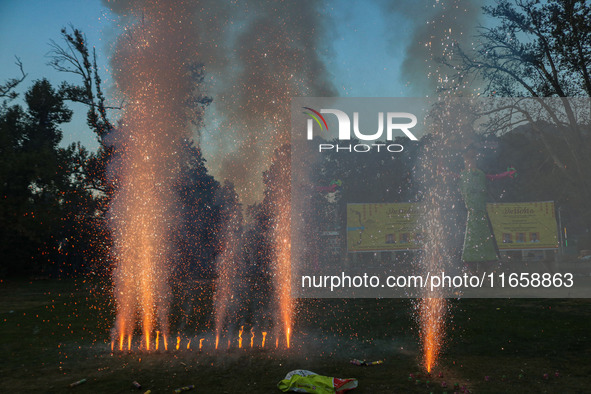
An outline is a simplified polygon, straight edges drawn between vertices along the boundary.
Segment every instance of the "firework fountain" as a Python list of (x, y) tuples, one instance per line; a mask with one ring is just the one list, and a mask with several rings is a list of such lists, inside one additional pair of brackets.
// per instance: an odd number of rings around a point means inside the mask
[[(274, 263), (272, 268), (275, 279), (274, 286), (277, 302), (277, 315), (274, 330), (276, 342), (283, 332), (286, 348), (290, 347), (292, 327), (293, 301), (290, 294), (291, 290), (292, 263), (291, 258), (291, 196), (290, 192), (291, 172), (290, 158), (291, 150), (289, 146), (285, 145), (276, 152), (269, 170), (269, 174), (275, 174), (275, 177), (266, 179), (267, 187), (265, 198), (275, 206), (270, 232), (272, 237), (272, 256)], [(269, 184), (271, 180), (273, 184)]]
[(139, 328), (142, 334), (142, 348), (149, 350), (159, 345), (151, 343), (158, 330), (166, 348), (168, 337), (169, 292), (168, 285), (170, 270), (167, 262), (170, 254), (169, 240), (176, 212), (176, 198), (172, 191), (178, 175), (180, 156), (180, 142), (189, 136), (190, 114), (188, 104), (193, 96), (191, 65), (196, 52), (187, 38), (194, 34), (190, 14), (184, 5), (149, 1), (144, 4), (142, 15), (137, 15), (138, 21), (119, 38), (113, 60), (116, 86), (125, 98), (126, 104), (119, 129), (113, 143), (119, 154), (113, 165), (115, 192), (110, 210), (110, 215), (115, 243), (116, 268), (114, 272), (115, 296), (117, 307), (117, 315), (113, 336), (119, 343), (119, 349), (131, 348), (133, 332)]
[[(114, 292), (118, 310), (112, 339), (120, 350), (131, 349), (133, 334), (139, 330), (142, 336), (141, 348), (148, 350), (173, 347), (169, 329), (171, 235), (180, 215), (173, 185), (178, 178), (183, 158), (182, 141), (190, 140), (195, 117), (196, 85), (194, 71), (198, 63), (205, 63), (212, 82), (208, 92), (215, 100), (212, 109), (219, 127), (213, 132), (206, 128), (200, 131), (209, 145), (204, 151), (209, 153), (210, 169), (216, 177), (229, 180), (236, 186), (241, 202), (252, 203), (263, 197), (263, 171), (271, 165), (274, 150), (288, 143), (290, 132), (290, 101), (293, 96), (333, 94), (316, 46), (316, 40), (321, 35), (317, 2), (311, 2), (305, 7), (286, 2), (269, 7), (260, 1), (246, 2), (240, 5), (214, 1), (182, 2), (171, 4), (151, 0), (141, 1), (107, 1), (124, 23), (131, 20), (118, 40), (112, 62), (117, 87), (126, 100), (125, 110), (112, 141), (118, 153), (111, 168), (116, 188), (110, 211), (115, 247)], [(273, 334), (277, 346), (282, 335), (286, 347), (290, 347), (293, 319), (293, 307), (290, 295), (291, 267), (289, 180), (265, 196), (271, 227), (269, 231), (272, 263)], [(239, 263), (242, 257), (242, 217), (239, 203), (232, 207), (221, 207), (224, 227), (218, 235), (221, 252), (216, 261), (217, 278), (214, 295), (214, 323), (217, 349), (222, 333), (236, 328), (239, 323), (233, 303), (242, 287)], [(289, 152), (282, 151), (275, 171), (281, 179), (289, 179)], [(262, 331), (262, 343), (264, 347), (267, 331)], [(240, 23), (241, 29), (232, 28), (234, 22)]]
[[(219, 177), (228, 179), (236, 186), (241, 202), (248, 204), (263, 199), (262, 205), (270, 219), (271, 227), (265, 234), (269, 237), (273, 301), (269, 306), (273, 310), (272, 333), (277, 348), (281, 336), (285, 347), (290, 348), (294, 309), (290, 295), (292, 269), (291, 248), (290, 152), (284, 148), (290, 141), (291, 98), (297, 96), (329, 96), (334, 94), (319, 54), (319, 43), (322, 33), (318, 1), (311, 1), (304, 7), (292, 2), (273, 2), (271, 7), (266, 2), (246, 1), (239, 7), (234, 7), (223, 14), (227, 21), (239, 20), (243, 27), (239, 32), (222, 26), (218, 18), (200, 18), (204, 23), (200, 32), (208, 49), (205, 56), (214, 80), (211, 93), (217, 99), (212, 110), (218, 117), (219, 131), (210, 136), (209, 159), (212, 172)], [(232, 291), (223, 293), (222, 289), (239, 289), (240, 275), (225, 275), (218, 280), (216, 297), (232, 297)], [(237, 318), (225, 307), (215, 307), (216, 337), (224, 330), (223, 325)], [(206, 31), (223, 29), (221, 42)], [(219, 13), (220, 5), (216, 3), (209, 12)], [(230, 265), (221, 258), (219, 267)], [(266, 332), (262, 332), (264, 345)], [(235, 130), (231, 134), (224, 130)]]
[[(171, 233), (178, 216), (177, 199), (173, 192), (183, 158), (181, 143), (192, 137), (196, 91), (194, 66), (202, 61), (213, 78), (208, 92), (214, 98), (215, 128), (202, 130), (203, 140), (208, 140), (210, 170), (216, 177), (233, 181), (242, 203), (253, 203), (263, 197), (263, 182), (266, 189), (262, 205), (268, 207), (271, 226), (268, 232), (271, 248), (274, 308), (271, 338), (261, 329), (262, 345), (272, 339), (278, 347), (280, 337), (288, 349), (292, 345), (294, 304), (290, 296), (292, 270), (291, 251), (290, 150), (282, 148), (290, 141), (290, 100), (298, 96), (335, 96), (320, 55), (321, 19), (316, 0), (303, 7), (293, 2), (274, 3), (272, 8), (263, 2), (247, 1), (240, 6), (220, 4), (214, 1), (162, 3), (155, 0), (108, 3), (122, 14), (135, 20), (118, 39), (113, 64), (116, 86), (126, 100), (125, 110), (113, 142), (118, 154), (112, 165), (115, 188), (110, 214), (115, 243), (116, 267), (114, 277), (117, 314), (112, 339), (119, 349), (131, 349), (134, 332), (141, 331), (141, 348), (148, 350), (172, 347), (169, 329)], [(214, 304), (215, 348), (219, 346), (222, 333), (240, 326), (230, 302), (241, 287), (238, 262), (241, 257), (241, 217), (238, 204), (223, 211), (225, 228), (219, 235), (221, 252), (216, 261), (218, 277), (215, 284)], [(434, 182), (426, 198), (431, 214), (426, 227), (426, 251), (422, 264), (427, 271), (441, 268), (449, 255), (440, 241), (445, 230), (441, 205), (446, 194), (440, 176), (442, 169), (432, 165), (433, 157), (424, 163), (425, 182)], [(447, 305), (443, 298), (426, 297), (417, 304), (424, 350), (425, 369), (430, 370), (435, 363), (442, 345)], [(437, 71), (429, 70), (429, 80), (440, 86), (445, 78)], [(437, 46), (418, 38), (417, 42), (429, 50)], [(255, 330), (250, 326), (250, 342), (252, 347)], [(239, 339), (245, 335), (241, 327)], [(239, 21), (240, 29), (233, 28)]]
[[(454, 267), (454, 261), (449, 245), (453, 244), (452, 240), (454, 216), (458, 214), (453, 204), (454, 198), (452, 188), (455, 183), (452, 178), (448, 145), (449, 131), (458, 131), (452, 116), (447, 101), (439, 103), (432, 111), (430, 141), (427, 145), (421, 161), (421, 178), (424, 189), (424, 217), (422, 225), (424, 233), (424, 252), (420, 258), (419, 264), (424, 272), (452, 272)], [(427, 293), (416, 305), (418, 314), (419, 331), (423, 347), (423, 365), (427, 372), (431, 371), (437, 360), (444, 342), (446, 319), (449, 311), (445, 296), (439, 288)]]
[[(224, 233), (220, 236), (222, 253), (217, 260), (217, 271), (218, 277), (216, 281), (214, 300), (215, 322), (215, 348), (218, 349), (221, 334), (226, 325), (226, 321), (233, 297), (237, 290), (235, 280), (240, 274), (238, 263), (240, 258), (241, 246), (240, 236), (241, 234), (241, 224), (240, 206), (237, 204), (231, 204), (223, 209), (222, 216), (225, 222), (225, 228)], [(227, 184), (223, 189), (226, 195), (232, 193)]]
[[(418, 263), (424, 272), (439, 272), (456, 268), (458, 256), (453, 256), (449, 248), (453, 243), (449, 236), (453, 233), (454, 220), (458, 213), (453, 203), (457, 201), (457, 192), (450, 189), (449, 185), (453, 184), (450, 168), (453, 157), (461, 147), (460, 140), (467, 135), (465, 125), (449, 103), (458, 97), (469, 97), (477, 89), (478, 81), (468, 81), (443, 63), (453, 64), (455, 51), (458, 45), (465, 49), (473, 46), (471, 33), (476, 25), (482, 1), (469, 2), (461, 0), (429, 1), (427, 10), (420, 7), (410, 8), (404, 12), (412, 14), (425, 11), (431, 14), (429, 22), (415, 30), (402, 67), (403, 75), (413, 82), (413, 90), (420, 95), (433, 95), (441, 97), (441, 101), (431, 114), (431, 123), (429, 131), (431, 138), (421, 159), (418, 176), (425, 188), (424, 199), (426, 218), (423, 222), (425, 240), (424, 254)], [(423, 366), (430, 373), (437, 360), (445, 341), (445, 324), (450, 311), (445, 295), (432, 292), (416, 302), (417, 319), (423, 350)]]

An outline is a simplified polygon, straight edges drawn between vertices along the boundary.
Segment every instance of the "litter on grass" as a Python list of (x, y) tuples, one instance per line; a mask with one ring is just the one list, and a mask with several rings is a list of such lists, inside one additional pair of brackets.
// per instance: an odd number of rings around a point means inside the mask
[(354, 378), (338, 378), (319, 375), (313, 372), (305, 370), (295, 370), (288, 373), (283, 380), (278, 383), (278, 388), (284, 392), (293, 391), (291, 392), (320, 394), (340, 394), (358, 387), (358, 381)]

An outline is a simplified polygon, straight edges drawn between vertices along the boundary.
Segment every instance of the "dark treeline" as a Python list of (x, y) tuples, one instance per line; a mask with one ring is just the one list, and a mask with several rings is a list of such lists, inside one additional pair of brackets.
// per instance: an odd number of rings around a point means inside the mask
[[(108, 203), (114, 187), (106, 177), (107, 161), (116, 153), (103, 142), (98, 152), (89, 152), (78, 143), (65, 147), (59, 145), (62, 139), (61, 125), (71, 120), (72, 112), (66, 105), (66, 95), (62, 89), (56, 89), (45, 79), (34, 82), (24, 95), (24, 105), (10, 105), (6, 100), (0, 111), (0, 253), (2, 257), (0, 276), (42, 275), (56, 276), (71, 275), (88, 272), (103, 273), (111, 269), (110, 238), (108, 227)], [(177, 264), (205, 276), (212, 275), (211, 263), (217, 252), (215, 235), (220, 224), (219, 206), (226, 201), (221, 199), (214, 200), (220, 189), (220, 184), (208, 173), (200, 149), (187, 140), (183, 147), (186, 158), (177, 187), (182, 219), (175, 232), (174, 240), (183, 256), (174, 255)], [(187, 262), (204, 262), (209, 264), (203, 265)]]
[[(116, 174), (108, 174), (109, 165), (119, 154), (108, 141), (115, 128), (108, 118), (107, 111), (112, 108), (106, 105), (98, 72), (96, 54), (89, 49), (82, 31), (62, 29), (63, 45), (51, 42), (50, 63), (56, 70), (72, 73), (79, 77), (80, 84), (65, 82), (56, 88), (45, 79), (35, 81), (24, 94), (23, 105), (13, 104), (17, 96), (16, 89), (27, 76), (7, 80), (0, 88), (2, 103), (0, 110), (0, 253), (1, 258), (0, 276), (67, 276), (87, 273), (108, 274), (113, 267), (108, 209), (111, 198), (118, 187)], [(225, 197), (232, 193), (221, 194), (222, 187), (207, 171), (202, 153), (192, 140), (184, 140), (180, 149), (180, 156), (185, 157), (176, 186), (179, 204), (179, 220), (171, 239), (175, 247), (170, 259), (177, 272), (191, 272), (205, 277), (214, 275), (213, 262), (220, 248), (215, 236), (223, 222), (220, 212), (221, 205), (238, 203)], [(67, 106), (68, 102), (81, 103), (87, 107), (87, 123), (99, 142), (97, 152), (90, 152), (78, 143), (65, 147), (61, 146), (62, 134), (60, 127), (71, 120), (72, 112)], [(207, 97), (197, 97), (195, 101), (196, 114), (212, 101)], [(202, 67), (196, 67), (195, 84), (203, 81)]]
[(0, 110), (0, 186), (1, 190), (0, 217), (0, 245), (2, 258), (1, 275), (14, 275), (55, 270), (52, 262), (59, 261), (61, 270), (70, 270), (69, 266), (80, 265), (79, 254), (70, 252), (73, 246), (86, 248), (85, 238), (80, 232), (79, 224), (84, 223), (81, 217), (87, 215), (92, 216), (94, 199), (84, 183), (82, 169), (88, 157), (88, 153), (81, 145), (74, 144), (65, 148), (58, 146), (63, 136), (59, 126), (71, 119), (72, 111), (67, 108), (61, 95), (45, 80), (35, 81), (24, 96), (25, 109), (18, 105), (9, 106), (5, 103)]
[[(38, 80), (24, 94), (24, 106), (4, 104), (0, 110), (0, 243), (2, 259), (1, 276), (36, 275), (63, 276), (90, 272), (103, 273), (111, 269), (110, 242), (107, 222), (108, 186), (104, 179), (108, 146), (92, 153), (79, 144), (60, 146), (62, 135), (60, 127), (71, 119), (72, 111), (68, 109), (63, 91), (57, 90), (46, 80)], [(511, 167), (517, 168), (518, 176), (489, 182), (489, 202), (543, 201), (552, 200), (562, 209), (563, 219), (571, 232), (581, 236), (579, 248), (588, 248), (588, 204), (578, 187), (565, 177), (548, 156), (538, 135), (530, 126), (522, 126), (500, 136), (481, 136), (479, 143), (483, 149), (478, 159), (480, 167), (488, 174), (500, 173)], [(173, 233), (177, 252), (173, 259), (180, 272), (200, 277), (215, 276), (214, 261), (220, 251), (218, 236), (226, 222), (221, 211), (225, 204), (238, 205), (238, 199), (231, 184), (223, 185), (208, 173), (202, 151), (191, 141), (187, 140), (184, 145), (186, 159), (177, 185), (182, 219)], [(415, 176), (417, 159), (429, 141), (428, 136), (413, 144), (401, 141), (405, 146), (404, 153), (326, 153), (311, 179), (310, 189), (329, 186), (333, 181), (341, 181), (339, 207), (341, 221), (346, 219), (344, 202), (410, 202), (420, 200), (420, 188)], [(267, 196), (261, 203), (245, 208), (244, 212), (250, 220), (244, 225), (244, 265), (250, 275), (268, 276), (272, 258), (269, 234), (273, 225), (271, 194), (287, 192), (289, 183), (278, 169), (288, 165), (289, 155), (281, 153), (285, 148), (278, 149), (275, 161), (281, 161), (264, 174)], [(568, 158), (568, 148), (552, 125), (544, 125), (544, 132), (552, 139), (557, 154)], [(463, 159), (460, 151), (450, 151), (450, 173), (459, 173), (462, 169)], [(327, 199), (326, 193), (318, 192), (315, 198), (319, 200)], [(316, 212), (319, 218), (331, 212)], [(585, 143), (589, 143), (589, 134), (584, 134)], [(326, 218), (319, 221), (326, 223), (332, 221)]]
[[(15, 104), (16, 89), (26, 77), (10, 79), (0, 86), (0, 160), (0, 277), (60, 277), (91, 273), (98, 275), (109, 274), (114, 267), (111, 232), (109, 226), (109, 203), (118, 186), (118, 174), (110, 174), (108, 170), (120, 153), (109, 142), (115, 129), (107, 114), (109, 109), (119, 110), (106, 105), (94, 52), (90, 51), (83, 34), (78, 29), (62, 29), (63, 47), (51, 42), (50, 63), (57, 70), (75, 74), (80, 78), (81, 84), (65, 82), (56, 88), (46, 79), (35, 81), (24, 94), (23, 104)], [(270, 235), (274, 222), (272, 198), (266, 197), (262, 202), (242, 209), (232, 183), (217, 181), (208, 171), (200, 147), (193, 141), (188, 139), (181, 142), (179, 156), (183, 158), (176, 186), (178, 212), (171, 235), (172, 252), (168, 258), (176, 278), (187, 276), (210, 279), (215, 276), (215, 260), (221, 251), (221, 238), (228, 225), (227, 213), (233, 211), (250, 219), (238, 229), (243, 239), (241, 257), (245, 275), (269, 279), (272, 257)], [(87, 107), (87, 125), (94, 133), (99, 143), (98, 151), (90, 152), (77, 142), (66, 147), (61, 146), (63, 125), (71, 120), (73, 111), (68, 108), (68, 102), (82, 103)], [(280, 154), (273, 160), (277, 163), (262, 175), (267, 189), (266, 194), (289, 193), (289, 184), (280, 170), (289, 167), (289, 154)], [(201, 119), (203, 111), (212, 100), (204, 95), (194, 99), (195, 119)], [(203, 66), (197, 65), (193, 74), (196, 86), (204, 80)], [(265, 281), (256, 280), (252, 286), (262, 286)]]
[[(19, 61), (22, 76), (6, 80), (0, 86), (0, 212), (0, 276), (61, 276), (92, 272), (107, 273), (112, 269), (111, 240), (108, 225), (108, 205), (117, 183), (106, 175), (109, 164), (118, 153), (107, 142), (114, 126), (109, 120), (100, 78), (96, 58), (80, 31), (63, 29), (63, 46), (51, 43), (50, 64), (57, 70), (72, 73), (80, 79), (78, 84), (64, 83), (56, 87), (44, 79), (30, 82), (19, 106), (15, 100), (26, 76)], [(483, 9), (484, 15), (497, 22), (481, 30), (474, 50), (456, 46), (456, 53), (443, 61), (456, 73), (456, 81), (476, 80), (484, 83), (483, 94), (487, 96), (555, 98), (591, 96), (591, 7), (584, 0), (518, 1), (497, 0), (494, 4)], [(478, 164), (486, 173), (500, 173), (513, 166), (518, 172), (517, 179), (502, 179), (489, 183), (489, 201), (555, 201), (561, 209), (563, 222), (572, 234), (580, 235), (578, 249), (591, 249), (591, 210), (588, 203), (591, 198), (591, 137), (588, 112), (586, 118), (576, 118), (568, 102), (560, 100), (568, 119), (563, 122), (553, 122), (551, 113), (545, 122), (529, 121), (518, 127), (507, 123), (479, 138), (481, 146), (495, 146), (481, 151)], [(202, 277), (215, 276), (214, 261), (220, 250), (218, 235), (225, 224), (224, 212), (239, 202), (231, 184), (223, 185), (209, 174), (200, 147), (188, 139), (183, 146), (184, 162), (177, 188), (182, 216), (172, 236), (177, 251), (170, 259), (180, 271)], [(310, 189), (329, 186), (332, 181), (342, 180), (340, 202), (406, 202), (420, 200), (421, 193), (414, 176), (417, 160), (428, 141), (427, 137), (413, 145), (406, 144), (404, 154), (365, 154), (359, 166), (344, 163), (338, 154), (326, 154), (311, 181)], [(271, 195), (288, 192), (289, 187), (278, 168), (286, 168), (284, 163), (274, 165), (264, 174), (266, 193), (262, 203), (239, 209), (246, 217), (243, 230), (244, 262), (255, 273), (268, 276), (272, 255), (267, 235), (274, 224)], [(70, 121), (73, 112), (67, 107), (70, 101), (87, 106), (87, 123), (99, 142), (99, 149), (92, 153), (79, 144), (62, 147), (62, 125)], [(196, 119), (200, 119), (211, 98), (198, 96), (195, 101)], [(460, 172), (462, 164), (461, 153), (449, 152), (456, 155), (451, 159), (450, 172)], [(203, 82), (203, 67), (195, 66), (195, 84)], [(288, 160), (282, 147), (276, 152), (275, 161)], [(361, 201), (368, 189), (382, 191), (371, 194), (373, 201)], [(326, 199), (324, 193), (317, 193), (316, 199)]]

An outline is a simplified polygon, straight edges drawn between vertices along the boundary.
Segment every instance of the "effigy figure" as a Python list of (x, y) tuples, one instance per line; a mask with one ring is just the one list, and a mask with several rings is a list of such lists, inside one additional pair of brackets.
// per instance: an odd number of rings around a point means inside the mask
[(486, 208), (486, 183), (487, 177), (491, 179), (496, 179), (503, 174), (488, 176), (484, 172), (477, 168), (476, 163), (477, 152), (475, 146), (469, 145), (464, 155), (464, 169), (461, 173), (459, 179), (459, 185), (461, 194), (468, 212), (465, 236), (462, 254), (462, 260), (467, 263), (476, 262), (474, 263), (498, 261), (498, 257), (495, 239), (490, 224)]

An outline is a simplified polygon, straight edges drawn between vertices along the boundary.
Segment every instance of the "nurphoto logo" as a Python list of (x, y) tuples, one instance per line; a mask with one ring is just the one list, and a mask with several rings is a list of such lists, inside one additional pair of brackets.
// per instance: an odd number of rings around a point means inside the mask
[(374, 150), (378, 152), (385, 151), (395, 153), (403, 151), (403, 145), (395, 143), (381, 143), (380, 140), (387, 142), (392, 142), (397, 136), (405, 136), (414, 142), (419, 139), (409, 130), (417, 125), (417, 118), (414, 114), (405, 112), (387, 112), (385, 117), (383, 112), (377, 112), (378, 124), (378, 130), (369, 132), (366, 130), (362, 131), (359, 126), (360, 120), (359, 112), (353, 112), (353, 119), (352, 126), (350, 117), (344, 111), (336, 109), (321, 109), (318, 111), (309, 107), (302, 107), (307, 111), (303, 113), (311, 117), (307, 121), (307, 140), (313, 140), (315, 128), (319, 129), (320, 133), (328, 132), (329, 128), (325, 118), (322, 114), (331, 114), (335, 116), (338, 124), (338, 141), (351, 141), (353, 138), (367, 143), (352, 144), (326, 143), (319, 143), (319, 152), (334, 151), (339, 152), (343, 151), (364, 153)]

